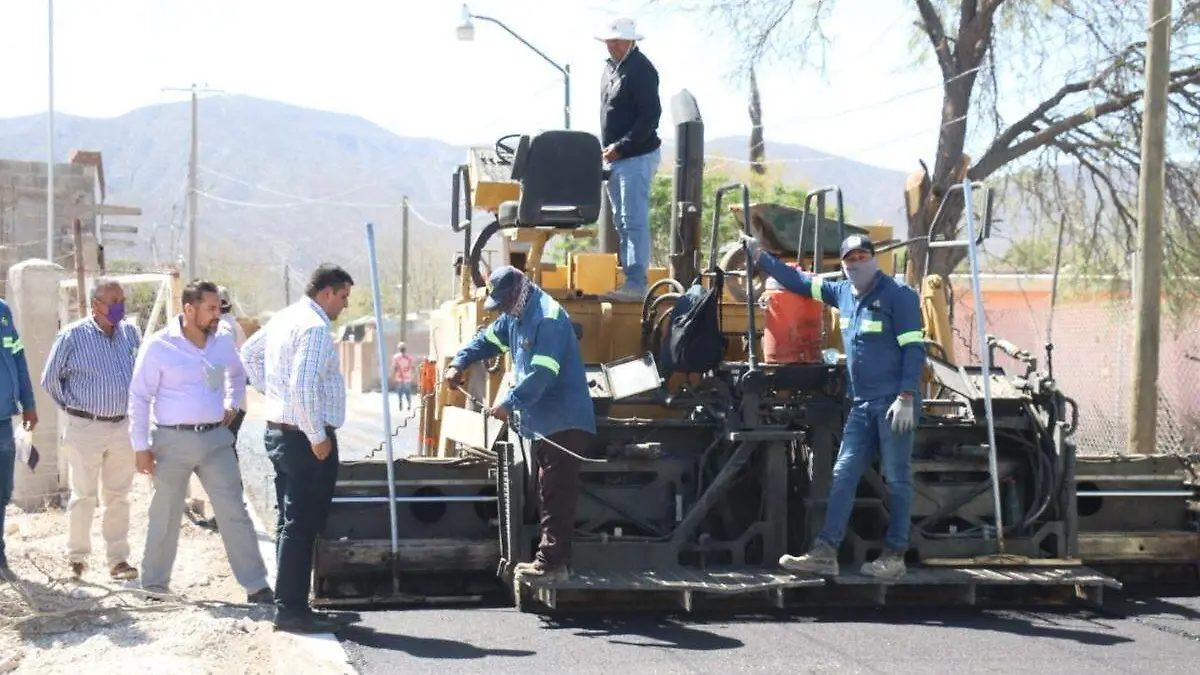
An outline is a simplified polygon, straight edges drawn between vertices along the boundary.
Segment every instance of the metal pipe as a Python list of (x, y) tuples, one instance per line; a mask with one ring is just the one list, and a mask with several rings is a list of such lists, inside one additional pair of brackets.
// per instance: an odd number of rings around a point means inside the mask
[(968, 177), (962, 184), (967, 235), (966, 244), (970, 266), (982, 372), (982, 383), (989, 448), (988, 455), (989, 471), (992, 481), (993, 503), (998, 550), (1001, 555), (1005, 552), (1003, 518), (997, 462), (997, 451), (990, 382), (991, 372), (990, 354), (987, 343), (986, 326), (980, 281), (978, 276), (979, 266), (972, 200), (973, 194), (973, 185)]
[[(498, 501), (496, 496), (432, 496), (410, 497), (393, 497), (371, 496), (351, 497), (333, 497), (333, 503), (386, 503), (390, 501), (393, 505), (393, 514), (395, 513), (393, 504), (400, 503), (465, 503), (492, 502)], [(393, 553), (397, 547), (395, 536), (395, 530), (393, 530)]]
[[(374, 310), (377, 331), (376, 342), (381, 385), (385, 388), (388, 381), (387, 362), (384, 343), (382, 339), (383, 325), (383, 315), (376, 248), (373, 224), (368, 222), (366, 226), (367, 242)], [(390, 411), (390, 398), (386, 395), (381, 397), (383, 414), (383, 430), (385, 442), (389, 499), (395, 500), (395, 473)], [(398, 559), (398, 528), (396, 507), (394, 501), (390, 505), (389, 511), (392, 561), (394, 566)], [(393, 591), (399, 593), (399, 580), (393, 566)]]
[(1076, 491), (1077, 497), (1194, 497), (1197, 491), (1189, 490), (1102, 490), (1100, 491)]

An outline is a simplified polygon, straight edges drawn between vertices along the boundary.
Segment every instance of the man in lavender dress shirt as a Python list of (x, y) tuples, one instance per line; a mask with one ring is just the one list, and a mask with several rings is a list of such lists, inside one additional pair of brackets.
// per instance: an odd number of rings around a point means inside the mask
[(245, 395), (246, 376), (231, 335), (223, 330), (219, 335), (220, 300), (216, 284), (199, 280), (189, 283), (182, 292), (183, 313), (171, 319), (164, 328), (147, 338), (136, 360), (129, 396), (130, 434), (139, 473), (152, 475), (155, 489), (149, 509), (147, 534), (141, 569), (142, 588), (154, 592), (167, 593), (176, 554), (187, 489), (191, 474), (196, 474), (212, 502), (221, 537), (236, 580), (247, 591), (249, 603), (272, 604), (274, 600), (252, 522), (244, 504), (239, 466), (233, 451), (234, 436), (228, 427)]

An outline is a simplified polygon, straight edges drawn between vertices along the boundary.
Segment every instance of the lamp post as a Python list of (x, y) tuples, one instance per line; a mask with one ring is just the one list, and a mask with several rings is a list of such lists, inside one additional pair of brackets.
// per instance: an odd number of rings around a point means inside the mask
[(491, 22), (503, 29), (559, 71), (564, 76), (564, 129), (570, 129), (570, 65), (560, 65), (500, 21), (491, 17), (472, 14), (469, 10), (468, 6), (464, 4), (462, 10), (462, 22), (457, 28), (457, 36), (460, 41), (472, 41), (474, 37), (474, 27), (472, 19)]

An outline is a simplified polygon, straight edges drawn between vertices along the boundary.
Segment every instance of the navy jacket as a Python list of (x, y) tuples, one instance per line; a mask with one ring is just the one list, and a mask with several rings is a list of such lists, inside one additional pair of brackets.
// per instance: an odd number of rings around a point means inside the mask
[(577, 338), (569, 316), (557, 301), (535, 286), (530, 292), (520, 319), (504, 314), (477, 335), (452, 359), (451, 366), (459, 369), (510, 350), (515, 374), (515, 386), (504, 393), (501, 403), (509, 412), (519, 411), (517, 425), (522, 436), (533, 439), (537, 433), (545, 437), (566, 429), (577, 429), (592, 433), (596, 431), (594, 411)]
[(846, 280), (832, 282), (798, 271), (763, 251), (755, 265), (774, 278), (790, 291), (819, 300), (839, 310), (841, 332), (847, 360), (848, 380), (848, 394), (856, 401), (891, 400), (904, 391), (917, 396), (926, 356), (921, 320), (919, 296), (913, 289), (880, 272), (872, 289), (863, 296), (856, 295), (852, 283)]
[(29, 410), (35, 410), (35, 399), (23, 345), (14, 323), (10, 307), (6, 302), (0, 299), (0, 359), (6, 372), (6, 376), (0, 376), (0, 419), (6, 419)]
[(601, 101), (601, 120), (603, 148), (615, 143), (621, 158), (631, 158), (649, 153), (662, 146), (657, 131), (662, 111), (659, 95), (659, 77), (655, 68), (636, 45), (618, 66), (611, 59), (607, 61), (602, 80)]

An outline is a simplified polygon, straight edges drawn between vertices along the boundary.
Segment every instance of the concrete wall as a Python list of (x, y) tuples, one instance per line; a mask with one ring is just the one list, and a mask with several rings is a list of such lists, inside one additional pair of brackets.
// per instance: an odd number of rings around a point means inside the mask
[[(44, 259), (46, 255), (46, 196), (47, 168), (45, 163), (0, 159), (0, 248), (0, 280), (6, 279), (9, 268), (19, 260)], [(55, 163), (55, 262), (69, 270), (74, 270), (73, 214), (69, 210), (75, 206), (94, 206), (96, 199), (96, 171), (94, 167), (76, 164)], [(84, 235), (95, 235), (95, 219), (91, 215), (82, 218)], [(94, 261), (96, 257), (94, 253), (86, 260)]]
[(13, 313), (15, 326), (21, 336), (33, 386), (39, 422), (33, 434), (33, 442), (40, 455), (40, 462), (32, 473), (23, 463), (18, 463), (15, 472), (13, 503), (27, 509), (41, 506), (58, 495), (66, 476), (59, 459), (59, 418), (57, 406), (38, 382), (59, 327), (58, 306), (58, 285), (67, 273), (62, 267), (43, 260), (33, 259), (18, 263), (7, 270), (7, 301)]

